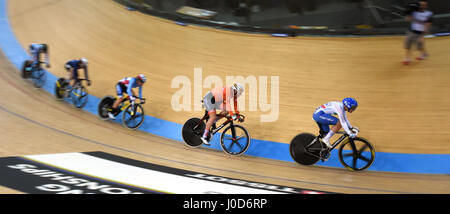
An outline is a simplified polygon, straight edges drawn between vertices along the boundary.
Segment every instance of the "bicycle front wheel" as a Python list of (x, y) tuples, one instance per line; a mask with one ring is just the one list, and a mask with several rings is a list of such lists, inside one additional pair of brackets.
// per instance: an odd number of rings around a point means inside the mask
[(122, 113), (122, 124), (126, 127), (132, 130), (134, 130), (138, 128), (142, 125), (143, 122), (145, 117), (144, 110), (142, 106), (138, 104), (133, 105), (129, 105)]
[(32, 75), (34, 85), (36, 88), (40, 88), (45, 84), (46, 78), (46, 72), (44, 70), (40, 69), (38, 70), (33, 72)]
[(229, 125), (223, 132), (221, 136), (220, 143), (220, 144), (224, 152), (231, 155), (240, 155), (246, 152), (250, 145), (250, 137), (246, 129), (243, 127), (239, 125)]
[(353, 139), (350, 139), (339, 147), (339, 158), (342, 165), (346, 168), (351, 171), (361, 171), (371, 166), (374, 161), (375, 157), (375, 150), (373, 146), (364, 138), (357, 137)]
[(78, 108), (83, 108), (86, 104), (88, 100), (88, 94), (86, 88), (83, 86), (78, 86), (80, 87), (76, 87), (72, 90), (71, 94), (73, 105)]

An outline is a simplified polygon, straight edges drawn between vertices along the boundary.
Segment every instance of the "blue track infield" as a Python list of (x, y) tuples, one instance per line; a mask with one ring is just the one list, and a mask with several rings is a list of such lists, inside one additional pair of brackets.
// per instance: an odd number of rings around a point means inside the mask
[[(413, 154), (393, 153), (377, 152), (375, 160), (371, 167), (367, 170), (376, 171), (382, 171), (408, 173), (443, 174), (450, 174), (450, 154)], [(0, 48), (6, 56), (19, 71), (23, 62), (30, 57), (17, 40), (9, 23), (8, 14), (7, 0), (0, 0)], [(294, 162), (289, 153), (289, 144), (253, 139), (248, 150), (245, 154), (247, 155), (277, 160)], [(166, 138), (182, 142), (181, 131), (183, 125), (146, 115), (143, 123), (139, 130), (151, 133)], [(82, 109), (93, 114), (93, 116), (97, 116), (97, 108), (100, 98), (89, 95), (87, 105)], [(343, 168), (339, 160), (336, 149), (334, 150), (330, 159), (325, 162), (319, 162), (315, 165)], [(48, 72), (47, 79), (43, 89), (52, 94), (54, 93), (54, 88), (57, 77)], [(219, 142), (219, 137), (217, 134), (211, 143), (211, 148), (221, 150)], [(115, 121), (121, 123), (120, 118)], [(376, 142), (373, 142), (375, 147), (376, 150)], [(112, 88), (115, 83), (111, 83)]]

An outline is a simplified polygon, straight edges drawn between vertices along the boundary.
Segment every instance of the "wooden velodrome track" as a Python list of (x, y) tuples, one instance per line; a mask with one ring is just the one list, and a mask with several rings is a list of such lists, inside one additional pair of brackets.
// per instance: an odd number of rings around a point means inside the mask
[[(64, 76), (63, 65), (67, 60), (84, 56), (90, 60), (90, 75), (94, 83), (89, 89), (90, 94), (99, 97), (114, 93), (114, 84), (122, 77), (145, 73), (150, 81), (145, 87), (144, 94), (148, 101), (144, 106), (149, 115), (182, 124), (188, 117), (199, 116), (202, 112), (188, 111), (175, 112), (171, 106), (171, 97), (178, 89), (171, 88), (172, 79), (181, 74), (193, 79), (194, 68), (203, 67), (203, 77), (216, 75), (225, 80), (225, 76), (279, 76), (279, 119), (271, 123), (260, 123), (261, 112), (243, 111), (247, 118), (245, 124), (253, 138), (287, 143), (301, 131), (316, 133), (318, 128), (311, 119), (314, 109), (325, 102), (351, 96), (358, 98), (361, 107), (349, 117), (353, 125), (360, 127), (362, 136), (369, 139), (376, 147), (378, 152), (441, 154), (450, 154), (450, 85), (450, 60), (450, 38), (435, 38), (426, 42), (431, 54), (431, 59), (406, 67), (401, 65), (403, 54), (402, 37), (344, 38), (306, 37), (288, 38), (273, 38), (268, 36), (232, 32), (193, 26), (185, 28), (163, 19), (125, 10), (123, 6), (109, 0), (89, 1), (9, 0), (9, 18), (15, 34), (25, 49), (30, 42), (42, 42), (50, 44), (51, 71), (57, 76)], [(372, 172), (355, 173), (323, 167), (305, 167), (298, 164), (245, 156), (232, 158), (220, 151), (188, 148), (182, 144), (145, 133), (125, 130), (118, 124), (104, 122), (92, 115), (55, 100), (50, 94), (34, 88), (19, 77), (18, 73), (2, 55), (0, 82), (2, 86), (0, 103), (6, 110), (0, 112), (0, 128), (3, 138), (0, 147), (0, 157), (11, 156), (70, 152), (101, 151), (172, 167), (255, 181), (327, 191), (347, 193), (448, 193), (450, 189), (449, 175), (428, 175)], [(16, 191), (0, 187), (1, 193), (16, 193)], [(202, 94), (209, 90), (204, 88)]]

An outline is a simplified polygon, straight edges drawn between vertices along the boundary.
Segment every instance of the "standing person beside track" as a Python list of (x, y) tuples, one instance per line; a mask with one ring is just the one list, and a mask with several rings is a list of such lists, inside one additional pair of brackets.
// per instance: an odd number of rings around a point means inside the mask
[(429, 33), (430, 27), (431, 29), (432, 19), (433, 13), (427, 9), (428, 5), (427, 1), (420, 1), (408, 11), (405, 20), (411, 23), (410, 27), (407, 33), (405, 40), (405, 50), (406, 48), (405, 58), (403, 62), (404, 65), (410, 65), (411, 61), (412, 50), (411, 49), (413, 44), (417, 43), (417, 47), (421, 54), (420, 56), (415, 59), (420, 60), (424, 60), (430, 56), (425, 49), (425, 45), (424, 36)]

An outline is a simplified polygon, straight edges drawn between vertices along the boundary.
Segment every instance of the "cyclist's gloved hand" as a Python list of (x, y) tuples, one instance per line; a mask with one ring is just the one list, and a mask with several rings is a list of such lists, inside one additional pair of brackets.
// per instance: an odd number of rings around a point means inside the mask
[(237, 119), (237, 115), (235, 114), (233, 114), (232, 117), (233, 120), (236, 120)]
[(349, 135), (350, 138), (355, 138), (357, 135), (357, 133), (352, 133), (350, 134)]
[(91, 81), (89, 80), (87, 80), (87, 85), (90, 86), (91, 85)]

